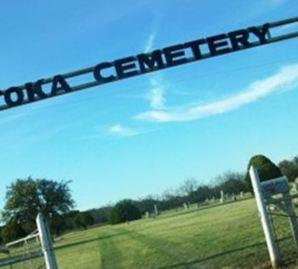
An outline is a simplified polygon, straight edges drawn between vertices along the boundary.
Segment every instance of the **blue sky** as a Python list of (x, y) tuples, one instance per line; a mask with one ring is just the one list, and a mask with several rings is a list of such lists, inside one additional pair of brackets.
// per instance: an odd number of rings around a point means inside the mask
[[(160, 194), (167, 189), (176, 187), (187, 178), (194, 177), (202, 183), (210, 183), (218, 175), (227, 171), (244, 171), (250, 157), (261, 152), (276, 162), (284, 158), (290, 158), (298, 154), (297, 132), (298, 104), (298, 59), (297, 40), (291, 40), (178, 67), (98, 87), (80, 92), (9, 110), (0, 113), (1, 152), (0, 187), (0, 209), (3, 205), (6, 188), (16, 178), (34, 177), (61, 180), (72, 180), (71, 188), (78, 207), (83, 209), (96, 207), (125, 198), (137, 198), (152, 194)], [(19, 0), (2, 3), (0, 13), (0, 33), (2, 40), (0, 47), (0, 88), (4, 89), (11, 86), (127, 56), (199, 38), (273, 21), (297, 16), (298, 5), (296, 0), (242, 0), (235, 1), (156, 0), (48, 1)]]

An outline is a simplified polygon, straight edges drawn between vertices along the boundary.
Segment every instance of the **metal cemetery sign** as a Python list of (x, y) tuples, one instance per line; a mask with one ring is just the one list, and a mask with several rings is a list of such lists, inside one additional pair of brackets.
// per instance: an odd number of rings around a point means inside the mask
[[(35, 82), (30, 82), (20, 86), (11, 87), (5, 90), (0, 90), (0, 110), (4, 110), (10, 108), (72, 92), (107, 83), (160, 70), (217, 56), (255, 47), (298, 37), (298, 31), (273, 37), (271, 30), (275, 28), (298, 22), (298, 17), (280, 21), (251, 27), (196, 40), (167, 47), (153, 51), (149, 53), (144, 53), (108, 62), (102, 62), (94, 66), (87, 68), (64, 74), (59, 74), (49, 78), (41, 79)], [(71, 79), (80, 76), (85, 76), (89, 75), (89, 82), (77, 85), (73, 85)]]
[(266, 181), (261, 183), (263, 195), (265, 199), (268, 198), (269, 198), (273, 195), (278, 194), (285, 194), (289, 192), (289, 186), (288, 181), (284, 178), (286, 177), (281, 177), (279, 178), (273, 179), (269, 181)]
[(297, 251), (298, 251), (298, 226), (296, 214), (294, 206), (292, 200), (298, 196), (296, 195), (290, 195), (290, 190), (287, 178), (286, 177), (282, 177), (262, 182), (260, 182), (259, 174), (257, 170), (252, 165), (249, 171), (252, 184), (259, 213), (265, 237), (270, 258), (273, 269), (281, 268), (282, 264), (281, 254), (279, 249), (277, 245), (277, 240), (272, 221), (272, 218), (270, 218), (269, 213), (268, 206), (273, 205), (277, 207), (284, 212), (286, 217), (288, 217), (290, 226)]

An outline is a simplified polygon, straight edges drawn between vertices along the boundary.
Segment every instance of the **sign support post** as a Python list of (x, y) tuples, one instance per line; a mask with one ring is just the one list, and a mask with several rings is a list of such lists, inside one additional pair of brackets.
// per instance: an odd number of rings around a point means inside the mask
[(46, 224), (44, 217), (39, 213), (36, 219), (36, 222), (40, 236), (43, 254), (45, 259), (46, 269), (58, 269), (58, 268), (55, 256), (53, 249), (51, 236), (50, 235), (48, 226)]
[(249, 171), (257, 204), (258, 209), (260, 214), (261, 221), (265, 237), (272, 266), (275, 269), (279, 268), (281, 264), (281, 260), (277, 245), (274, 239), (273, 227), (270, 221), (269, 216), (264, 199), (261, 187), (259, 176), (257, 170), (252, 166), (251, 166)]

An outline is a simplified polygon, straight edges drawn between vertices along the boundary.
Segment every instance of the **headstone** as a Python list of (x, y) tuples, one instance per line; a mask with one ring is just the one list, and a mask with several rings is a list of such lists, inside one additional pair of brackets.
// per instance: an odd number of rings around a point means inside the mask
[(150, 217), (150, 213), (147, 211), (145, 214), (145, 218), (147, 218), (147, 219)]
[(220, 192), (220, 202), (223, 203), (225, 198), (224, 197), (224, 193), (222, 189)]
[(298, 179), (297, 177), (294, 181), (294, 189), (297, 194), (298, 191)]
[(159, 213), (157, 205), (154, 205), (154, 212), (156, 216), (160, 214)]
[(240, 193), (240, 198), (243, 199), (244, 198), (244, 194), (242, 190)]
[(271, 204), (268, 206), (268, 207), (270, 211), (275, 211), (276, 209), (275, 205)]

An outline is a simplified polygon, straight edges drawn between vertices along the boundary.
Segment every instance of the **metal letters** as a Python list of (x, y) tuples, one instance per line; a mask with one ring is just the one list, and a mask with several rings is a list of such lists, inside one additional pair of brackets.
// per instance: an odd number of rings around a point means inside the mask
[[(3, 110), (33, 102), (42, 100), (96, 86), (160, 70), (221, 55), (289, 39), (298, 37), (298, 31), (273, 37), (271, 31), (274, 28), (298, 22), (298, 17), (272, 23), (267, 23), (260, 26), (255, 26), (226, 33), (206, 38), (199, 39), (188, 42), (167, 47), (159, 50), (155, 50), (149, 53), (144, 53), (124, 58), (109, 62), (102, 62), (95, 66), (48, 78), (39, 80), (35, 82), (30, 82), (20, 86), (15, 86), (4, 90), (0, 90), (0, 110)], [(71, 85), (71, 78), (89, 74), (91, 81), (78, 85)], [(50, 84), (50, 90), (44, 89), (46, 84)]]

